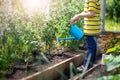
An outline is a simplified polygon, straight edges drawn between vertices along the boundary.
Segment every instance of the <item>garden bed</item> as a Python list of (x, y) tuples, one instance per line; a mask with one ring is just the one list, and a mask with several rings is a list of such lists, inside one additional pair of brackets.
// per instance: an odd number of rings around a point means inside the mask
[[(42, 55), (40, 54), (39, 53), (36, 57), (36, 60), (32, 61), (34, 62), (29, 63), (27, 67), (26, 68), (26, 64), (25, 63), (21, 63), (17, 64), (13, 67), (13, 69), (8, 70), (6, 75), (6, 79), (9, 80), (25, 79), (30, 79), (29, 75), (30, 76), (33, 77), (33, 74), (36, 73), (37, 73), (38, 76), (41, 72), (42, 72), (46, 70), (52, 66), (56, 64), (60, 64), (60, 63), (72, 58), (78, 55), (78, 54), (85, 53), (85, 49), (83, 50), (78, 51), (80, 52), (74, 51), (65, 50), (61, 49), (62, 50), (55, 51), (50, 54), (52, 55), (46, 55), (46, 58), (48, 62), (48, 63), (44, 60), (43, 60), (38, 57)], [(102, 40), (100, 40), (99, 44), (102, 44), (103, 41), (105, 41), (104, 38), (104, 36), (99, 37), (104, 39)], [(82, 59), (81, 62), (75, 64), (78, 64), (76, 65), (77, 67), (79, 63), (79, 66), (82, 62)], [(106, 50), (105, 49), (105, 47), (101, 48), (103, 49), (102, 51)], [(86, 78), (91, 76), (89, 75), (87, 75)], [(95, 70), (96, 72), (96, 73), (100, 71)], [(101, 69), (101, 67), (98, 67), (98, 69)], [(101, 74), (103, 73), (101, 72), (100, 72)], [(76, 60), (75, 62), (77, 62)], [(63, 71), (64, 73), (64, 70)]]
[[(36, 59), (37, 58), (34, 62), (28, 64), (27, 68), (26, 65), (27, 64), (22, 63), (15, 65), (15, 66), (11, 72), (10, 69), (7, 73), (6, 78), (7, 76), (7, 80), (11, 80), (22, 79), (31, 79), (28, 77), (35, 75), (33, 74), (37, 74), (37, 75), (41, 73), (39, 72), (42, 72), (54, 65), (57, 64), (58, 64), (66, 60), (68, 60), (72, 58), (73, 58), (79, 54), (85, 53), (85, 49), (83, 49), (81, 51), (81, 48), (84, 48), (82, 47), (78, 47), (80, 48), (80, 52), (79, 50), (78, 52), (76, 51), (71, 51), (62, 49), (57, 51), (54, 51), (50, 54), (52, 55), (47, 55), (46, 58), (47, 58), (49, 62), (47, 64), (46, 61), (39, 59), (39, 56), (41, 56), (41, 55), (37, 55)], [(79, 56), (79, 60), (77, 59), (73, 62), (77, 65), (74, 66), (77, 66), (81, 64), (82, 64), (84, 58), (83, 55), (81, 61)], [(68, 65), (67, 63), (67, 68), (69, 67), (70, 61)], [(84, 55), (85, 57), (85, 54)]]
[[(75, 51), (71, 51), (61, 50), (57, 53), (54, 53), (54, 52), (50, 55), (52, 56), (48, 56), (46, 57), (50, 62), (51, 63), (47, 63), (43, 61), (44, 62), (38, 61), (40, 60), (36, 60), (33, 62), (28, 64), (27, 68), (25, 67), (26, 65), (22, 63), (20, 64), (15, 65), (15, 66), (11, 72), (10, 69), (7, 73), (6, 78), (7, 76), (7, 80), (14, 80), (21, 79), (33, 74), (38, 72), (42, 72), (47, 69), (56, 64), (58, 64), (66, 60), (71, 59), (71, 58), (76, 56), (77, 58), (78, 53), (84, 53), (84, 51), (77, 52)], [(76, 62), (77, 66), (79, 63), (77, 64)]]

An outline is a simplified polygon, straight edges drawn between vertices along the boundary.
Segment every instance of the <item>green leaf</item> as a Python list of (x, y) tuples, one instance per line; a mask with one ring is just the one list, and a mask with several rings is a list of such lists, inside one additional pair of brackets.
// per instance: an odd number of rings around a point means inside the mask
[(116, 48), (115, 47), (108, 49), (106, 52), (106, 54), (111, 53), (116, 51)]
[(111, 71), (119, 67), (120, 67), (120, 64), (114, 63), (111, 63), (107, 64), (107, 71)]
[(116, 56), (113, 61), (113, 62), (120, 63), (120, 55), (118, 56)]
[[(120, 55), (115, 57), (113, 57), (112, 55), (108, 57), (107, 67), (107, 71), (110, 71), (119, 67), (120, 67)], [(113, 58), (113, 60), (110, 59)]]
[[(120, 74), (116, 75), (104, 76), (97, 79), (98, 80), (119, 80), (120, 78)], [(90, 80), (94, 80), (96, 79), (92, 79)]]

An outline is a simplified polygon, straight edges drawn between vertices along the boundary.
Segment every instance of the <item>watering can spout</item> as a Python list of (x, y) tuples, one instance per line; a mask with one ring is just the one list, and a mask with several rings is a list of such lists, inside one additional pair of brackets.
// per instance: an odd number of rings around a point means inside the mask
[(77, 39), (78, 40), (82, 40), (80, 39), (84, 36), (84, 32), (76, 25), (72, 25), (72, 26), (69, 31), (69, 33), (74, 37), (64, 38), (57, 38), (57, 40), (58, 42), (62, 40), (73, 40)]
[(60, 42), (62, 40), (75, 40), (75, 37), (69, 37), (67, 38), (57, 38), (57, 41)]

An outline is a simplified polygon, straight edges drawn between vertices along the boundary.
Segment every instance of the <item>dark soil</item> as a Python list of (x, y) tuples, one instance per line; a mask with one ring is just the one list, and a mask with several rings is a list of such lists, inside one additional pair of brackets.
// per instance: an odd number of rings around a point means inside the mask
[(47, 68), (53, 65), (65, 60), (74, 56), (78, 54), (78, 52), (74, 51), (61, 50), (60, 49), (58, 53), (58, 51), (53, 52), (49, 55), (46, 55), (46, 58), (49, 60), (47, 61), (42, 58), (41, 60), (40, 56), (42, 55), (37, 55), (36, 60), (35, 58), (34, 62), (28, 63), (27, 68), (25, 63), (20, 63), (15, 65), (13, 69), (9, 69), (7, 72), (6, 76), (7, 80), (15, 80), (22, 79), (20, 78), (26, 77), (36, 72), (45, 70)]

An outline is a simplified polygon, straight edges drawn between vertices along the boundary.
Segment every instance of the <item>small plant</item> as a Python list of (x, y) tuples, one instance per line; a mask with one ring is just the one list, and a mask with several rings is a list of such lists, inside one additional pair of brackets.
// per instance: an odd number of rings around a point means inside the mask
[[(109, 48), (107, 45), (106, 49), (105, 54), (107, 54), (107, 56), (104, 60), (104, 62), (105, 62), (107, 67), (107, 71), (112, 71), (113, 74), (119, 74), (120, 70), (120, 59), (119, 61), (120, 55), (120, 38), (119, 40), (120, 36), (118, 35), (114, 35), (113, 37), (113, 34), (110, 34), (108, 39), (105, 41), (108, 41), (108, 43), (105, 43), (108, 45), (109, 43)], [(108, 56), (108, 54), (109, 54), (109, 55)]]
[(110, 54), (110, 53), (117, 56), (118, 55), (120, 55), (120, 45), (117, 45), (113, 47), (108, 49), (106, 52), (106, 54)]
[[(111, 33), (105, 36), (101, 36), (101, 38), (103, 41), (101, 45), (101, 47), (106, 55), (106, 52), (107, 50), (116, 46), (120, 44), (120, 36), (118, 35), (116, 35)], [(108, 54), (108, 53), (107, 52), (107, 54)]]
[(45, 42), (45, 45), (41, 47), (45, 47), (46, 50), (45, 50), (47, 54), (50, 54), (53, 49), (54, 49), (56, 44), (54, 44), (54, 42), (56, 39), (57, 28), (53, 27), (53, 25), (51, 21), (50, 21), (42, 28), (43, 30), (42, 31), (42, 35), (41, 36), (42, 42)]

